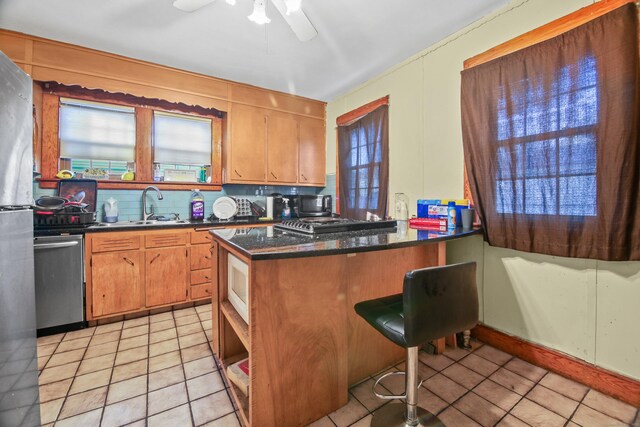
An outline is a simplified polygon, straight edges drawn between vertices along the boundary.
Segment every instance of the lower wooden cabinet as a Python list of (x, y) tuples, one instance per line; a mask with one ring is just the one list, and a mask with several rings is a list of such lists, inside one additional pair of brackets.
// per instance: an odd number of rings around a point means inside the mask
[(87, 303), (87, 309), (93, 317), (99, 317), (137, 310), (142, 307), (141, 294), (143, 271), (143, 254), (137, 250), (100, 253), (91, 255), (90, 266), (90, 271), (87, 277), (91, 283), (91, 301)]
[(87, 321), (197, 300), (211, 298), (213, 277), (211, 244), (207, 231), (184, 228), (137, 231), (87, 233), (85, 237), (86, 295), (86, 313)]
[(172, 247), (147, 250), (145, 254), (145, 284), (146, 306), (150, 307), (187, 301), (188, 296), (189, 274), (189, 264), (188, 252), (185, 246), (180, 247)]

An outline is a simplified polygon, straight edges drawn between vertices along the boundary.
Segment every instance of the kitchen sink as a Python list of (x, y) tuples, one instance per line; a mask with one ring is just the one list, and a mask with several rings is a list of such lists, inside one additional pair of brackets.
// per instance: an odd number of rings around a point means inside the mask
[(122, 221), (114, 223), (109, 223), (103, 222), (95, 224), (94, 227), (123, 227), (148, 226), (165, 226), (177, 224), (186, 224), (191, 223), (187, 220), (171, 220), (167, 221), (153, 220), (139, 220), (137, 221)]

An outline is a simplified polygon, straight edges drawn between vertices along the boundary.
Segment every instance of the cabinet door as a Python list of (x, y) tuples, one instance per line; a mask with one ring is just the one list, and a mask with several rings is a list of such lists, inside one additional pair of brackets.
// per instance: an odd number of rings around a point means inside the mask
[(141, 284), (143, 263), (141, 252), (137, 251), (120, 251), (116, 252), (95, 254), (91, 256), (91, 261), (92, 311), (94, 317), (109, 315), (141, 309)]
[(191, 270), (208, 269), (212, 266), (212, 249), (211, 245), (195, 245), (191, 246)]
[(231, 113), (231, 152), (229, 169), (227, 173), (227, 182), (235, 182), (256, 181), (265, 182), (266, 158), (266, 115), (263, 109), (235, 104)]
[(268, 129), (267, 134), (267, 181), (274, 183), (296, 183), (298, 166), (298, 122), (293, 116), (279, 113), (272, 113), (268, 118), (267, 125)]
[(305, 118), (301, 118), (299, 124), (299, 169), (298, 182), (301, 184), (310, 184), (324, 185), (326, 172), (326, 152), (325, 123), (321, 120)]
[(187, 249), (183, 247), (148, 249), (145, 255), (145, 273), (146, 306), (149, 307), (186, 301), (189, 277)]

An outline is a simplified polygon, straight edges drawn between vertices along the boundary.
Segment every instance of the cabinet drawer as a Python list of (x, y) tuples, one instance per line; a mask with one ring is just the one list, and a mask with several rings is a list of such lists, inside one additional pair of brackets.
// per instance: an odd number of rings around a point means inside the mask
[(209, 234), (209, 229), (205, 230), (197, 231), (191, 231), (190, 242), (192, 244), (210, 244), (212, 240), (212, 237), (210, 233)]
[(207, 269), (195, 270), (191, 271), (191, 282), (190, 280), (191, 285), (195, 285), (208, 282), (212, 282), (213, 278), (213, 272), (211, 268)]
[(212, 246), (204, 244), (191, 246), (191, 270), (196, 270), (208, 268), (212, 267)]
[(149, 235), (145, 236), (145, 245), (147, 248), (151, 248), (186, 245), (187, 241), (187, 233), (182, 232), (180, 233), (173, 233), (159, 234)]
[(205, 283), (207, 284), (193, 285), (190, 287), (191, 293), (191, 300), (199, 299), (204, 298), (210, 298), (212, 295), (212, 287), (211, 283)]
[(91, 248), (92, 252), (102, 252), (115, 251), (139, 249), (141, 245), (141, 235), (126, 235), (120, 234), (112, 235), (112, 233), (105, 233), (102, 235), (96, 236), (92, 236), (92, 241)]

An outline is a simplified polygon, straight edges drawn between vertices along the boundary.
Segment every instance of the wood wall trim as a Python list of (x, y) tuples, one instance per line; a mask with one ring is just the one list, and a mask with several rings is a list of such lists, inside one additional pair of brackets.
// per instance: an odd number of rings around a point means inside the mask
[(24, 69), (32, 71), (31, 76), (37, 81), (58, 81), (65, 84), (78, 84), (92, 88), (98, 87), (107, 90), (114, 90), (115, 85), (135, 95), (152, 97), (174, 101), (195, 101), (205, 107), (214, 107), (227, 112), (229, 102), (257, 106), (313, 118), (325, 119), (325, 102), (239, 83), (175, 68), (70, 44), (7, 30), (0, 29), (0, 47), (10, 58)]
[(389, 105), (389, 95), (378, 99), (364, 105), (340, 116), (336, 120), (336, 124), (339, 126), (344, 126), (349, 124), (363, 116), (373, 111), (377, 108), (383, 105)]
[(640, 382), (625, 376), (609, 371), (568, 355), (521, 339), (517, 337), (505, 334), (485, 325), (479, 325), (474, 328), (473, 332), (478, 340), (533, 364), (583, 384), (635, 406), (640, 407)]
[(42, 134), (41, 155), (42, 179), (53, 179), (57, 173), (59, 154), (58, 136), (59, 120), (59, 97), (55, 95), (44, 93), (42, 99)]
[(571, 30), (628, 3), (635, 3), (635, 0), (602, 0), (590, 5), (582, 8), (572, 13), (555, 20), (503, 43), (464, 61), (464, 69), (471, 68), (525, 48), (538, 43), (545, 41)]
[(140, 181), (153, 181), (153, 172), (152, 135), (153, 109), (140, 107), (135, 109), (136, 140), (135, 147), (136, 151), (135, 156), (136, 167), (135, 176), (135, 180)]

